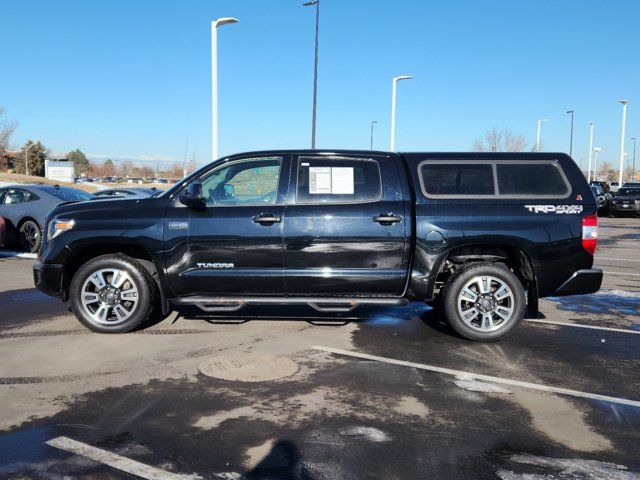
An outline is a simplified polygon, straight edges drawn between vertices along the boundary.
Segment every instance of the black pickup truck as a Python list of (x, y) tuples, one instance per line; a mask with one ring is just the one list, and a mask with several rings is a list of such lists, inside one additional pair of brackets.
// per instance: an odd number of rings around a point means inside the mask
[(527, 306), (536, 313), (539, 297), (596, 293), (602, 281), (602, 270), (591, 269), (597, 241), (597, 202), (577, 165), (564, 153), (406, 153), (304, 150), (254, 152), (226, 157), (199, 170), (161, 195), (145, 198), (71, 203), (59, 206), (48, 215), (42, 247), (33, 273), (38, 289), (69, 302), (74, 314), (89, 329), (100, 332), (128, 332), (142, 325), (157, 305), (167, 314), (172, 306), (195, 305), (208, 312), (237, 310), (248, 304), (304, 304), (323, 312), (347, 312), (361, 305), (402, 305), (409, 301), (423, 301), (440, 307), (457, 333), (472, 340), (497, 340), (511, 331), (522, 319)]

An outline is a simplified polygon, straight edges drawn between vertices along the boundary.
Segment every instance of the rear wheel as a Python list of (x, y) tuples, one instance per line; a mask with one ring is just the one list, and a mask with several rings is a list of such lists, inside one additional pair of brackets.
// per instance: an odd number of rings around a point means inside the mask
[(523, 317), (526, 304), (524, 287), (520, 281), (506, 266), (484, 262), (471, 265), (458, 271), (448, 280), (443, 292), (443, 305), (447, 319), (456, 332), (467, 339), (479, 341), (493, 341), (501, 339), (509, 333), (519, 324)]
[(123, 255), (104, 255), (91, 260), (82, 266), (74, 276), (70, 286), (70, 301), (72, 310), (80, 322), (93, 331), (104, 333), (125, 333), (133, 330), (145, 322), (151, 314), (155, 303), (155, 283), (145, 268), (133, 259)]
[(26, 220), (20, 225), (19, 232), (19, 241), (21, 250), (30, 253), (37, 253), (41, 244), (41, 232), (39, 227), (35, 221), (31, 220)]

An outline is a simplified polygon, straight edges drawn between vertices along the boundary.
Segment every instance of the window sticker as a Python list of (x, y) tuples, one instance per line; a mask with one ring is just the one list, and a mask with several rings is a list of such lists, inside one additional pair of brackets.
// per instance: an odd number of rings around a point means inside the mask
[(309, 167), (309, 194), (332, 194), (331, 181), (331, 167)]
[(354, 167), (332, 167), (331, 176), (331, 194), (347, 194), (354, 195)]
[(354, 167), (309, 167), (309, 194), (345, 194), (354, 195)]

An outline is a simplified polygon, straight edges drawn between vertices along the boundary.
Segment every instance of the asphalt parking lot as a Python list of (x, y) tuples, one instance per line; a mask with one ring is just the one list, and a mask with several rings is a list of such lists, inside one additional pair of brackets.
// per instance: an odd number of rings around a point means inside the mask
[(529, 319), (510, 336), (494, 344), (473, 343), (459, 338), (425, 305), (416, 303), (400, 308), (371, 309), (341, 318), (322, 317), (304, 308), (253, 309), (233, 314), (212, 316), (188, 310), (168, 317), (146, 330), (126, 335), (98, 335), (85, 331), (61, 303), (34, 290), (31, 275), (32, 259), (0, 256), (0, 479), (88, 479), (161, 478), (246, 479), (465, 478), (538, 479), (557, 478), (640, 479), (640, 219), (602, 219), (596, 264), (606, 272), (602, 291), (592, 296), (544, 299), (541, 303), (541, 318)]

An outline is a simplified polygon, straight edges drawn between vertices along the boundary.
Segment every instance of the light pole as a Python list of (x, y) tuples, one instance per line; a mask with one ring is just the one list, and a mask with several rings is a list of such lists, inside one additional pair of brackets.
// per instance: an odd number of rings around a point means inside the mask
[(623, 106), (622, 121), (621, 140), (620, 155), (620, 160), (619, 183), (619, 187), (622, 187), (623, 181), (624, 156), (624, 150), (626, 123), (626, 114), (628, 101), (624, 100), (620, 100), (620, 102)]
[(574, 125), (574, 110), (567, 110), (566, 112), (567, 114), (571, 114), (571, 118), (570, 137), (570, 147), (569, 156), (572, 156), (573, 133)]
[(212, 78), (212, 160), (215, 161), (218, 157), (218, 149), (219, 145), (218, 140), (218, 103), (217, 80), (217, 27), (224, 25), (238, 22), (237, 19), (229, 17), (223, 17), (211, 22), (211, 56)]
[(631, 181), (635, 181), (636, 180), (635, 175), (635, 167), (636, 147), (636, 142), (637, 138), (636, 137), (632, 137), (631, 139), (633, 142), (633, 148), (632, 173), (632, 177)]
[(315, 149), (316, 141), (316, 121), (317, 99), (317, 83), (318, 61), (318, 44), (319, 22), (319, 10), (320, 0), (313, 0), (303, 4), (303, 6), (311, 6), (315, 5), (316, 9), (315, 22), (315, 36), (314, 59), (314, 80), (313, 97), (312, 120), (311, 145), (311, 149)]
[(541, 124), (550, 121), (547, 119), (539, 119), (537, 122), (537, 127), (536, 146), (536, 152), (540, 152), (540, 144), (541, 128)]
[(594, 171), (593, 180), (596, 181), (597, 179), (597, 170), (598, 156), (599, 152), (603, 149), (600, 147), (594, 147), (593, 150), (595, 153), (594, 167)]
[(395, 127), (396, 105), (396, 98), (397, 82), (414, 78), (411, 76), (403, 75), (401, 76), (393, 77), (392, 82), (392, 97), (391, 116), (391, 120), (390, 147), (390, 151), (395, 151)]
[(373, 150), (373, 137), (374, 125), (378, 123), (377, 121), (373, 121), (371, 122), (370, 131), (370, 149)]
[(28, 156), (28, 152), (31, 148), (35, 146), (35, 143), (32, 143), (32, 144), (25, 148), (25, 175), (29, 175)]
[(589, 122), (590, 128), (589, 146), (588, 165), (588, 173), (587, 178), (589, 184), (591, 181), (592, 155), (593, 147), (593, 144), (594, 122)]

